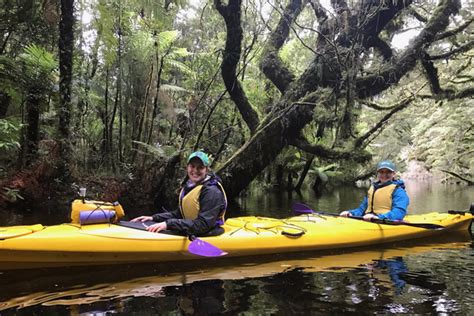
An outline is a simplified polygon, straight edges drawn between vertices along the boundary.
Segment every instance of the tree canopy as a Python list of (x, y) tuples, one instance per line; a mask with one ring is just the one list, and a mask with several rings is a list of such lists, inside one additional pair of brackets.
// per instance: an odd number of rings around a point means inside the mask
[(59, 179), (61, 183), (78, 184), (84, 178), (105, 176), (119, 179), (121, 190), (169, 201), (181, 176), (182, 157), (199, 148), (212, 155), (213, 167), (223, 179), (230, 197), (236, 196), (258, 177), (263, 183), (283, 182), (291, 189), (299, 188), (305, 179), (315, 183), (336, 175), (348, 182), (365, 177), (378, 159), (390, 158), (402, 164), (412, 160), (422, 161), (428, 170), (440, 170), (450, 176), (472, 185), (474, 164), (473, 95), (473, 54), (472, 19), (473, 3), (458, 0), (418, 1), (376, 0), (372, 1), (266, 0), (191, 1), (173, 0), (147, 1), (143, 0), (19, 1), (5, 0), (0, 8), (0, 160), (3, 192), (26, 189), (21, 177), (36, 177), (38, 183), (47, 178)]

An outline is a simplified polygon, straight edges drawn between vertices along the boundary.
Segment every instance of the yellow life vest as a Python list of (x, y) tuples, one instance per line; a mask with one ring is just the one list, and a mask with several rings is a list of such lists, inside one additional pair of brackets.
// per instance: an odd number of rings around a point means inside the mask
[(398, 185), (394, 184), (390, 184), (380, 188), (375, 189), (373, 185), (369, 187), (368, 194), (368, 206), (364, 213), (369, 213), (382, 214), (387, 212), (392, 209), (392, 194)]
[[(182, 197), (184, 188), (182, 189), (179, 195), (179, 206), (183, 219), (189, 219), (193, 220), (197, 218), (200, 210), (199, 198), (203, 185), (198, 185), (194, 188), (183, 197)], [(225, 205), (227, 205), (227, 199), (226, 194), (222, 185), (218, 181), (217, 184), (224, 195)], [(226, 209), (224, 209), (220, 216), (222, 223), (225, 221), (224, 217)]]

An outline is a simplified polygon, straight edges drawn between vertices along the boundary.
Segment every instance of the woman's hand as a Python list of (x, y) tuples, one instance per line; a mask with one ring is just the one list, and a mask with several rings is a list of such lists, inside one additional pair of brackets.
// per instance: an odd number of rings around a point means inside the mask
[(130, 221), (132, 222), (140, 222), (153, 221), (153, 220), (152, 216), (142, 216), (135, 218)]
[(165, 230), (167, 229), (167, 225), (166, 222), (162, 222), (158, 223), (151, 225), (146, 228), (148, 232), (153, 232), (157, 233), (163, 230)]
[(369, 214), (365, 214), (363, 217), (363, 219), (369, 221), (373, 219), (378, 219), (380, 218), (376, 215), (372, 213), (367, 213)]
[(350, 217), (351, 215), (352, 214), (348, 211), (344, 211), (340, 213), (339, 216), (344, 217)]

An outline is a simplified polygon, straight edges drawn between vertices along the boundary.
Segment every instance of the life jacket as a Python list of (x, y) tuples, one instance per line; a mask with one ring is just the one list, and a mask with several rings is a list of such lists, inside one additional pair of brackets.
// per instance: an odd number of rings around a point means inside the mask
[(368, 206), (364, 213), (369, 213), (382, 214), (388, 212), (392, 209), (392, 195), (395, 189), (400, 186), (397, 182), (393, 182), (385, 185), (378, 186), (375, 184), (370, 186), (367, 197), (368, 199)]
[(220, 225), (224, 224), (225, 219), (224, 217), (227, 205), (227, 199), (225, 191), (221, 183), (215, 178), (211, 178), (210, 180), (198, 185), (186, 194), (185, 193), (184, 186), (181, 190), (179, 197), (179, 207), (181, 214), (184, 219), (189, 219), (193, 220), (197, 218), (199, 214), (200, 209), (200, 205), (199, 200), (200, 194), (203, 187), (209, 185), (216, 185), (220, 189), (224, 196), (225, 203), (225, 207), (219, 216), (218, 223)]

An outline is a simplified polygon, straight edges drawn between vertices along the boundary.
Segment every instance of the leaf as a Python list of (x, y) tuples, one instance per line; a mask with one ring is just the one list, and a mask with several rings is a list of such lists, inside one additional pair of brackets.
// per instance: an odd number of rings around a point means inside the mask
[(171, 30), (173, 31), (168, 31), (160, 32), (158, 35), (159, 47), (163, 47), (167, 48), (172, 45), (174, 41), (178, 38), (179, 32), (176, 30)]
[(22, 55), (23, 60), (27, 63), (32, 67), (39, 68), (43, 72), (47, 73), (52, 71), (57, 68), (58, 64), (54, 58), (53, 54), (49, 53), (46, 49), (34, 44), (31, 44), (24, 49), (24, 53)]
[(162, 84), (160, 87), (160, 89), (164, 91), (179, 92), (190, 92), (184, 88), (178, 86), (166, 84)]
[(177, 152), (177, 151), (174, 147), (170, 146), (163, 146), (159, 144), (155, 145), (151, 145), (140, 141), (131, 141), (134, 143), (141, 146), (145, 150), (135, 149), (139, 152), (143, 154), (149, 154), (154, 157), (162, 158), (166, 158), (173, 154)]
[(189, 75), (194, 76), (195, 72), (189, 67), (185, 64), (181, 62), (170, 58), (166, 58), (165, 61), (165, 63), (166, 65), (177, 69), (184, 73)]
[(192, 55), (186, 48), (175, 48), (170, 55), (172, 55), (174, 57), (186, 57)]

